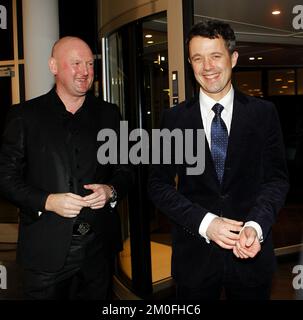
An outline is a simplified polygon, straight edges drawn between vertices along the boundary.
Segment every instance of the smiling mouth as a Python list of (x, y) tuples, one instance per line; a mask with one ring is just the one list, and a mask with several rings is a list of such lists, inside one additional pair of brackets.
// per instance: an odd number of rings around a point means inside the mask
[(219, 73), (214, 73), (216, 74), (206, 74), (202, 75), (205, 79), (210, 80), (216, 79), (219, 75)]

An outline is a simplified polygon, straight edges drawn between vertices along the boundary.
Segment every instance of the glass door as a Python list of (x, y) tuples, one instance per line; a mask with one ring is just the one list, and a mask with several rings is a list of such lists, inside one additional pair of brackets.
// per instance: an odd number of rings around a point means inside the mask
[[(0, 66), (0, 93), (1, 91), (0, 100), (0, 135), (2, 135), (5, 121), (8, 110), (12, 103), (12, 77), (14, 73), (12, 67), (8, 66)], [(0, 197), (0, 223), (18, 223), (18, 213), (17, 208), (9, 203), (5, 200)]]
[[(118, 105), (124, 119), (128, 121), (129, 132), (133, 129), (140, 128), (145, 130), (150, 134), (152, 129), (159, 126), (160, 115), (163, 109), (169, 107), (169, 96), (167, 26), (166, 11), (131, 23), (102, 39), (103, 67), (103, 83), (104, 99)], [(123, 235), (123, 251), (118, 255), (117, 275), (121, 281), (137, 294), (143, 297), (150, 297), (153, 293), (155, 284), (170, 277), (171, 246), (170, 241), (170, 225), (164, 216), (156, 210), (149, 200), (147, 192), (148, 164), (139, 164), (134, 166), (136, 178), (135, 188), (130, 191), (127, 205), (122, 205), (120, 212)]]

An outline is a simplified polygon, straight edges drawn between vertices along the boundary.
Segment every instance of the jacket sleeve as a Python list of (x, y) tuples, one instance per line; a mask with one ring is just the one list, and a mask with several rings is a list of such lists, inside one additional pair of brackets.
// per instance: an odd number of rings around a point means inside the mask
[(257, 222), (261, 227), (264, 239), (266, 238), (270, 230), (276, 219), (278, 212), (284, 203), (289, 186), (288, 179), (288, 175), (281, 129), (277, 112), (273, 104), (271, 104), (269, 120), (268, 121), (267, 134), (265, 137), (265, 146), (263, 152), (262, 163), (262, 170), (263, 180), (261, 184), (261, 187), (256, 197), (255, 206), (250, 211), (247, 218), (247, 222), (251, 220)]
[(44, 210), (46, 200), (48, 193), (42, 190), (40, 190), (26, 183), (26, 168), (27, 164), (26, 157), (26, 130), (22, 113), (22, 106), (13, 106), (9, 112), (1, 143), (0, 152), (0, 193), (17, 206), (30, 209), (32, 211), (37, 212)]
[[(172, 163), (173, 164), (152, 164), (150, 167), (148, 188), (149, 190), (149, 196), (157, 208), (165, 214), (175, 223), (182, 227), (183, 229), (192, 233), (198, 234), (200, 224), (204, 217), (208, 211), (196, 203), (194, 203), (179, 192), (176, 188), (177, 172), (176, 165)], [(165, 110), (161, 118), (161, 129), (166, 128), (172, 130), (174, 120), (169, 110)], [(173, 155), (173, 149), (171, 154)]]

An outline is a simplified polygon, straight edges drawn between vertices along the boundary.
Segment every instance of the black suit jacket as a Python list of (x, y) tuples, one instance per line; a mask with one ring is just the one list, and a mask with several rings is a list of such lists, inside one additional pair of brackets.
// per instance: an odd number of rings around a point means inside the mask
[[(173, 249), (172, 258), (172, 274), (178, 283), (192, 287), (198, 286), (206, 278), (225, 264), (232, 268), (232, 272), (241, 278), (244, 283), (252, 285), (262, 282), (271, 275), (275, 264), (271, 233), (271, 228), (276, 219), (277, 213), (283, 204), (288, 188), (288, 178), (281, 132), (278, 118), (275, 108), (272, 103), (235, 92), (232, 121), (228, 145), (223, 181), (221, 185), (218, 180), (208, 144), (205, 142), (205, 169), (202, 175), (186, 175), (186, 164), (180, 165), (155, 165), (151, 166), (149, 185), (150, 196), (156, 206), (173, 221), (172, 236)], [(199, 235), (198, 230), (201, 222), (208, 211), (221, 216), (245, 222), (252, 220), (260, 224), (263, 232), (264, 240), (261, 251), (254, 259), (241, 260), (235, 257), (232, 252), (218, 247), (213, 241), (209, 244)], [(161, 128), (199, 129), (203, 128), (198, 97), (165, 111), (162, 118)], [(176, 175), (178, 183), (175, 187)]]
[[(54, 90), (44, 95), (11, 108), (6, 127), (4, 132), (0, 154), (0, 190), (6, 197), (20, 208), (19, 237), (17, 255), (18, 261), (28, 268), (50, 271), (56, 271), (62, 267), (70, 245), (72, 230), (75, 219), (64, 218), (52, 212), (45, 211), (45, 204), (47, 196), (51, 193), (79, 192), (72, 186), (71, 165), (65, 137), (66, 133), (63, 129), (64, 120), (58, 112), (54, 112), (58, 105), (59, 99)], [(89, 173), (88, 181), (83, 181), (81, 187), (85, 183), (101, 183), (113, 185), (117, 192), (119, 199), (125, 195), (132, 181), (132, 173), (127, 165), (100, 165), (97, 160), (97, 151), (100, 146), (97, 142), (97, 135), (100, 129), (109, 128), (119, 133), (120, 115), (117, 107), (88, 95), (85, 100), (88, 123), (79, 134), (84, 136), (87, 141), (87, 151), (92, 160), (92, 169)], [(101, 236), (107, 250), (114, 252), (120, 248), (121, 242), (119, 217), (116, 211), (107, 204), (103, 209), (97, 210), (86, 209), (82, 216), (89, 218), (95, 232)], [(43, 212), (40, 217), (38, 212)], [(61, 102), (61, 107), (65, 110)]]

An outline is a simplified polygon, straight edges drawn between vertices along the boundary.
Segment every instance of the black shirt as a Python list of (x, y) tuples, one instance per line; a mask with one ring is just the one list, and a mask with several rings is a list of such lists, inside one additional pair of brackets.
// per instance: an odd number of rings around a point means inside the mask
[[(66, 146), (66, 150), (70, 162), (69, 173), (70, 178), (69, 183), (69, 192), (82, 196), (90, 195), (93, 192), (84, 188), (85, 184), (99, 183), (93, 179), (95, 179), (95, 174), (97, 163), (97, 137), (98, 129), (95, 124), (94, 117), (95, 116), (92, 107), (98, 107), (95, 102), (96, 100), (87, 95), (83, 104), (74, 114), (66, 110), (66, 108), (54, 89), (52, 90), (53, 108), (54, 112), (60, 126), (59, 130), (62, 130), (62, 137)], [(87, 208), (83, 208), (77, 218), (77, 222), (83, 221), (88, 222), (92, 222), (94, 210)]]

